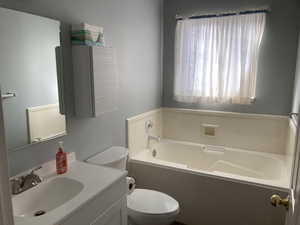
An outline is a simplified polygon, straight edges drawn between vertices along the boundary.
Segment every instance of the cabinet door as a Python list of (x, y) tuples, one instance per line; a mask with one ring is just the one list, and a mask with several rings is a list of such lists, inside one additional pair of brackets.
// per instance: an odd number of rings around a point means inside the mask
[(93, 116), (93, 105), (94, 103), (92, 98), (93, 94), (93, 83), (92, 78), (93, 74), (92, 61), (92, 47), (88, 46), (73, 46), (72, 48), (73, 70), (74, 94), (75, 106), (76, 116), (84, 117), (88, 117)]
[(127, 225), (127, 213), (126, 198), (124, 198), (114, 205), (104, 213), (97, 218), (91, 225)]
[(104, 113), (111, 112), (117, 110), (118, 106), (117, 104), (119, 84), (118, 77), (116, 60), (115, 51), (113, 48), (94, 48), (92, 49), (93, 53), (93, 76), (94, 98), (94, 116), (98, 116)]

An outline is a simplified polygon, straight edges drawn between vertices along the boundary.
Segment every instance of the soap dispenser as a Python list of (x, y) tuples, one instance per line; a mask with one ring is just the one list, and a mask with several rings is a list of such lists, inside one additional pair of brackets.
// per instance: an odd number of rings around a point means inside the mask
[(57, 152), (56, 155), (56, 168), (57, 174), (63, 174), (67, 172), (67, 154), (68, 153), (64, 152), (63, 147), (63, 143), (61, 140), (59, 143), (59, 147)]

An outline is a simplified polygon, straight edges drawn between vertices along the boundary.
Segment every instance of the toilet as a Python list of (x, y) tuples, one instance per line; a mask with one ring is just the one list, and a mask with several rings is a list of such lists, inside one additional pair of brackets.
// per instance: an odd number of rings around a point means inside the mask
[[(168, 195), (164, 193), (158, 191), (146, 189), (135, 189), (128, 192), (127, 199), (128, 219), (129, 225), (168, 225), (175, 221), (176, 217), (179, 212), (179, 203), (175, 199)], [(123, 147), (114, 146), (101, 153), (98, 154), (88, 159), (87, 162), (93, 164), (104, 166), (114, 167), (113, 168), (125, 170), (128, 154), (128, 150)]]

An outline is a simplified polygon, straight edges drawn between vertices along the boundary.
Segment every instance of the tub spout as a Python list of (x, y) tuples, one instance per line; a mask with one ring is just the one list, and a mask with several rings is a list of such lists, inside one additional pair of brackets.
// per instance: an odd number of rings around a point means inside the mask
[(148, 135), (147, 142), (147, 148), (149, 149), (150, 148), (150, 144), (151, 140), (156, 140), (154, 141), (160, 142), (161, 139), (160, 136), (156, 136)]

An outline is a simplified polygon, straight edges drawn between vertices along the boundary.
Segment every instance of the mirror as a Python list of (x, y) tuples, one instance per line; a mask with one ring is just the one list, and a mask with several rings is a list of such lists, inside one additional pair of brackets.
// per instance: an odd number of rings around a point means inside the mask
[(16, 149), (27, 145), (52, 139), (66, 134), (66, 129), (65, 116), (60, 114), (59, 105), (59, 83), (57, 69), (57, 54), (60, 44), (60, 22), (55, 20), (4, 8), (0, 8), (0, 84), (1, 84), (6, 136), (8, 149)]

